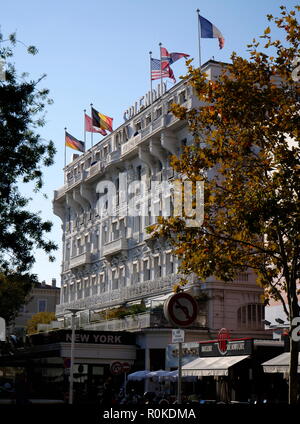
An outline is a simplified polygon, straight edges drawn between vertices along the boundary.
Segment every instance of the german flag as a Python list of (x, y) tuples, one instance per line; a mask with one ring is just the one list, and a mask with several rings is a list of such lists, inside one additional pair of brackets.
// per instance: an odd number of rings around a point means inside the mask
[(81, 152), (85, 152), (85, 143), (81, 141), (77, 140), (77, 139), (67, 132), (65, 132), (65, 145), (73, 149), (77, 150)]
[(98, 128), (112, 132), (113, 131), (112, 126), (113, 122), (113, 118), (111, 118), (98, 112), (97, 110), (92, 107), (91, 109), (92, 121), (92, 125)]

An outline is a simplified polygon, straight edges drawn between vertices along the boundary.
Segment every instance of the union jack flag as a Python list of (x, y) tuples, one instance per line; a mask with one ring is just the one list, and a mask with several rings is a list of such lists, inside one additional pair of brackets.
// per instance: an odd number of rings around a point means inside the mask
[(161, 54), (162, 68), (163, 69), (164, 69), (178, 60), (183, 57), (184, 57), (186, 58), (190, 56), (188, 54), (175, 52), (169, 53), (166, 48), (162, 47), (160, 49)]

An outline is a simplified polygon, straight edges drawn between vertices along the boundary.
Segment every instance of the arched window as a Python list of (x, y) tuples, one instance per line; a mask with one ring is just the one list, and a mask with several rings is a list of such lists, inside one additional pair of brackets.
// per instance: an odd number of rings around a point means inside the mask
[(264, 305), (258, 303), (255, 304), (247, 304), (240, 307), (237, 312), (237, 319), (239, 328), (256, 329), (264, 329), (263, 319), (264, 321)]

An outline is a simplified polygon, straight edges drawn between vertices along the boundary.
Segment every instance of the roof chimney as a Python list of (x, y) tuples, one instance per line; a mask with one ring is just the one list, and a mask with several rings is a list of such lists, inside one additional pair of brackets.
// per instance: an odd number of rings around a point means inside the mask
[(54, 287), (55, 289), (56, 285), (56, 278), (52, 278), (52, 287)]

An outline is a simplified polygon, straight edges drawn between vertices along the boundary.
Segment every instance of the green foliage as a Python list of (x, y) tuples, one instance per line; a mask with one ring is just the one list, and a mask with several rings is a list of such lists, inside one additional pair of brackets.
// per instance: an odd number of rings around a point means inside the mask
[(126, 307), (122, 307), (114, 308), (104, 311), (103, 310), (100, 314), (102, 318), (107, 320), (114, 319), (121, 319), (127, 316), (133, 316), (138, 314), (143, 313), (146, 311), (146, 306), (143, 304), (136, 304)]
[[(38, 213), (34, 213), (29, 210), (29, 199), (22, 195), (19, 190), (20, 183), (34, 182), (36, 192), (43, 187), (43, 167), (52, 165), (55, 152), (53, 141), (46, 142), (38, 133), (38, 128), (45, 124), (44, 115), (45, 107), (49, 102), (47, 89), (39, 88), (39, 83), (44, 76), (37, 81), (27, 80), (19, 77), (13, 64), (8, 61), (13, 54), (13, 48), (17, 41), (15, 33), (11, 35), (8, 40), (4, 40), (0, 33), (0, 56), (5, 62), (6, 74), (4, 79), (0, 80), (0, 210), (0, 269), (7, 273), (12, 271), (20, 273), (27, 272), (35, 261), (33, 251), (34, 247), (42, 249), (48, 254), (50, 260), (54, 260), (52, 253), (56, 246), (53, 242), (47, 240), (44, 235), (51, 230), (52, 223), (43, 221)], [(28, 52), (36, 55), (37, 49), (32, 46), (28, 46)]]
[(145, 304), (141, 303), (142, 304), (135, 304), (129, 307), (128, 310), (128, 315), (134, 315), (146, 312), (146, 308)]
[(14, 319), (17, 314), (19, 310), (24, 304), (26, 298), (30, 292), (31, 289), (34, 282), (38, 282), (34, 276), (27, 274), (22, 275), (10, 273), (12, 274), (6, 275), (0, 272), (0, 316), (4, 318), (7, 324)]
[[(161, 219), (156, 229), (158, 235), (166, 237), (173, 244), (174, 252), (182, 260), (181, 271), (186, 274), (194, 273), (202, 279), (214, 275), (225, 281), (230, 281), (239, 273), (251, 268), (258, 274), (258, 284), (265, 288), (266, 302), (270, 297), (280, 300), (290, 321), (300, 313), (297, 294), (297, 282), (300, 276), (300, 222), (299, 218), (300, 156), (299, 144), (300, 132), (299, 98), (300, 92), (300, 83), (292, 78), (295, 57), (299, 57), (300, 27), (294, 11), (288, 12), (283, 5), (279, 19), (268, 15), (268, 19), (276, 24), (285, 33), (285, 42), (271, 39), (269, 26), (262, 35), (263, 47), (255, 38), (249, 46), (249, 60), (232, 53), (232, 64), (226, 66), (218, 81), (210, 81), (189, 63), (188, 74), (184, 78), (193, 88), (201, 103), (201, 107), (190, 110), (178, 105), (172, 108), (174, 114), (189, 123), (189, 128), (194, 137), (194, 145), (186, 147), (180, 158), (173, 157), (172, 162), (174, 169), (192, 181), (202, 180), (205, 184), (204, 207), (204, 222), (201, 228), (186, 227), (182, 218)], [(290, 401), (295, 401), (297, 392), (297, 347), (291, 342), (293, 365)], [(284, 291), (287, 297), (287, 305), (283, 296)], [(272, 55), (268, 55), (268, 49), (272, 49)]]
[[(277, 49), (277, 56), (271, 57), (257, 50), (258, 43), (251, 44), (250, 61), (232, 54), (232, 65), (227, 66), (218, 81), (208, 81), (204, 75), (190, 65), (186, 79), (193, 87), (199, 98), (205, 104), (200, 108), (189, 111), (180, 106), (174, 106), (173, 111), (177, 117), (187, 120), (195, 141), (179, 158), (173, 157), (172, 164), (176, 170), (194, 181), (201, 179), (205, 182), (205, 219), (202, 228), (186, 228), (182, 219), (174, 218), (167, 220), (161, 219), (157, 231), (168, 238), (175, 248), (175, 252), (183, 261), (180, 269), (187, 274), (194, 272), (203, 279), (213, 274), (226, 281), (232, 280), (238, 273), (252, 267), (258, 274), (260, 284), (266, 287), (266, 296), (275, 295), (280, 299), (282, 289), (288, 291), (299, 276), (299, 199), (300, 173), (299, 130), (300, 126), (299, 107), (300, 86), (291, 79), (292, 63), (299, 49), (300, 37), (299, 25), (294, 16), (285, 13), (283, 21), (273, 18), (277, 25), (285, 30), (290, 46), (284, 47), (278, 40), (269, 44)], [(268, 28), (263, 37), (270, 37)]]
[(40, 312), (33, 315), (29, 321), (28, 319), (26, 332), (30, 335), (38, 332), (37, 328), (38, 324), (50, 324), (52, 320), (53, 322), (55, 319), (55, 313), (53, 312)]

